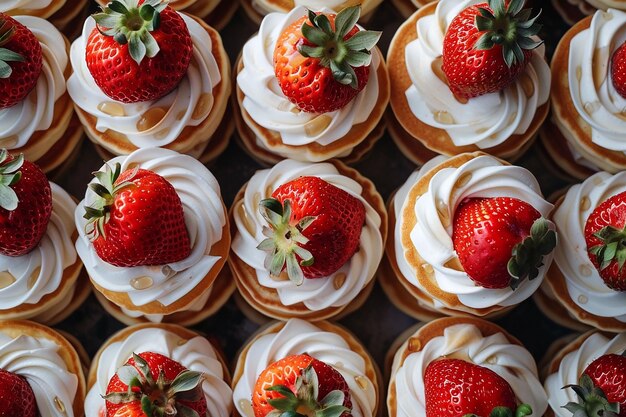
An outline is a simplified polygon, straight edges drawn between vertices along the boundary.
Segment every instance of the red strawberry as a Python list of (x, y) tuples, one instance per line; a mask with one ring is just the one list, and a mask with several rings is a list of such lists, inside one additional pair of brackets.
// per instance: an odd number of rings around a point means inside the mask
[(46, 230), (52, 211), (52, 198), (50, 184), (41, 169), (31, 162), (24, 160), (23, 155), (16, 157), (10, 155), (3, 148), (0, 152), (0, 253), (9, 256), (20, 256), (29, 252), (38, 245)]
[(300, 109), (307, 112), (321, 113), (334, 111), (345, 106), (364, 88), (368, 81), (371, 58), (370, 50), (374, 47), (382, 32), (364, 31), (360, 30), (355, 26), (360, 14), (360, 6), (354, 6), (342, 10), (336, 15), (316, 14), (310, 11), (308, 17), (303, 17), (286, 28), (277, 41), (274, 52), (275, 73), (281, 88), (286, 97)]
[(591, 261), (598, 270), (601, 277), (607, 286), (617, 291), (626, 291), (626, 270), (622, 267), (626, 261), (626, 191), (611, 197), (595, 208), (587, 220), (584, 231), (588, 255)]
[(458, 417), (465, 416), (484, 417), (511, 416), (521, 417), (532, 414), (531, 406), (525, 404), (517, 405), (515, 394), (507, 381), (497, 374), (489, 369), (463, 360), (443, 358), (430, 363), (427, 367), (424, 376), (426, 411), (426, 417)]
[(117, 372), (110, 380), (104, 397), (106, 401), (106, 417), (130, 417), (175, 416), (173, 415), (203, 417), (208, 416), (207, 405), (205, 397), (201, 387), (203, 377), (202, 373), (189, 370), (179, 363), (161, 354), (150, 352), (146, 352), (133, 355)]
[(92, 207), (85, 207), (86, 213), (84, 217), (88, 219), (87, 232), (91, 238), (97, 253), (102, 260), (116, 266), (127, 267), (143, 265), (161, 265), (182, 260), (189, 256), (191, 250), (189, 237), (186, 229), (182, 204), (173, 186), (161, 176), (151, 171), (141, 169), (127, 170), (120, 175), (120, 165), (116, 164), (113, 173), (107, 164), (105, 173), (101, 171), (94, 173), (99, 182), (91, 183), (90, 187), (99, 197)]
[(355, 197), (320, 178), (304, 176), (280, 186), (273, 193), (271, 198), (260, 201), (261, 213), (271, 226), (264, 233), (268, 237), (257, 248), (268, 252), (265, 265), (272, 275), (277, 276), (286, 268), (289, 278), (298, 285), (302, 284), (304, 278), (318, 278), (328, 276), (343, 266), (352, 256), (358, 248), (361, 230), (365, 221), (365, 206)]
[(551, 252), (556, 244), (556, 233), (548, 228), (548, 222), (540, 213), (527, 203), (518, 199), (506, 197), (496, 197), (494, 198), (470, 198), (461, 202), (454, 215), (453, 240), (454, 248), (465, 271), (473, 281), (484, 288), (504, 288), (509, 286), (514, 290), (526, 276), (531, 280), (537, 277), (539, 267), (543, 265), (543, 257)]
[(624, 42), (613, 54), (611, 62), (611, 77), (613, 85), (617, 92), (624, 98), (626, 98), (626, 42)]
[(525, 0), (490, 0), (489, 4), (483, 3), (468, 7), (453, 19), (446, 32), (443, 45), (443, 63), (442, 68), (447, 77), (450, 89), (458, 97), (466, 99), (504, 89), (516, 79), (526, 66), (534, 49), (541, 44), (530, 37), (539, 33), (541, 26), (535, 22), (538, 15), (530, 19), (531, 9), (522, 9)]
[(0, 110), (14, 105), (23, 100), (35, 86), (42, 70), (42, 50), (39, 41), (29, 29), (8, 15), (0, 12)]
[(22, 377), (16, 374), (0, 369), (0, 417), (35, 417), (39, 415), (34, 394), (28, 382)]
[(604, 355), (593, 361), (584, 371), (580, 379), (580, 385), (569, 385), (563, 388), (572, 388), (579, 397), (579, 403), (571, 402), (563, 406), (577, 416), (584, 417), (594, 417), (598, 416), (611, 417), (626, 417), (626, 351), (622, 355), (612, 354)]
[(342, 375), (334, 368), (306, 354), (289, 356), (271, 364), (259, 375), (252, 396), (252, 406), (256, 417), (264, 417), (271, 413), (295, 415), (302, 415), (322, 417), (350, 417), (352, 404), (349, 387)]
[(191, 37), (185, 22), (179, 14), (160, 0), (151, 0), (139, 1), (140, 7), (137, 7), (137, 0), (114, 0), (99, 13), (92, 16), (98, 25), (90, 34), (86, 48), (86, 60), (87, 66), (96, 83), (106, 95), (115, 100), (127, 103), (154, 100), (164, 96), (177, 86), (186, 73), (193, 53)]

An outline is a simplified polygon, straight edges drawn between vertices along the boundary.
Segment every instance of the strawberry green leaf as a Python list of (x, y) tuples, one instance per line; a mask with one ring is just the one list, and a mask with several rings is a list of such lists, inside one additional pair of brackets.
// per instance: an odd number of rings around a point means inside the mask
[(152, 21), (153, 18), (156, 11), (150, 4), (145, 4), (145, 3), (140, 7), (139, 12), (139, 14), (142, 19), (146, 21)]
[(5, 185), (0, 185), (0, 207), (4, 208), (5, 210), (12, 211), (16, 209), (18, 205), (18, 198), (14, 190), (9, 187)]
[(359, 51), (352, 51), (347, 54), (345, 58), (345, 62), (354, 68), (363, 66), (367, 66), (371, 64), (371, 54)]
[(123, 14), (129, 13), (128, 12), (128, 10), (124, 4), (119, 1), (114, 0), (110, 3), (109, 3), (107, 7), (111, 10), (118, 13)]
[(335, 21), (335, 27), (337, 34), (338, 38), (344, 38), (356, 24), (359, 18), (360, 12), (359, 6), (353, 6), (344, 9), (339, 12), (336, 16)]
[(322, 45), (328, 42), (331, 38), (331, 36), (325, 33), (319, 28), (313, 27), (307, 24), (302, 24), (302, 32), (304, 37), (311, 42), (316, 45)]
[[(311, 24), (306, 23), (301, 26), (301, 31), (304, 38), (314, 45), (299, 45), (298, 50), (304, 57), (313, 57), (319, 59), (319, 64), (325, 67), (330, 68), (334, 79), (341, 84), (348, 85), (356, 89), (359, 85), (352, 66), (345, 59), (354, 52), (360, 51), (368, 54), (380, 37), (380, 32), (359, 31), (347, 40), (343, 38), (354, 28), (360, 14), (360, 7), (354, 6), (341, 11), (335, 18), (335, 32), (332, 31), (332, 26), (327, 16), (308, 11), (309, 20)], [(358, 55), (352, 55), (349, 62), (367, 62)]]
[(189, 370), (185, 370), (176, 376), (170, 387), (170, 392), (175, 394), (175, 393), (187, 391), (191, 390), (199, 386), (199, 385), (203, 379), (203, 374), (199, 372)]
[(513, 414), (510, 408), (506, 407), (495, 407), (490, 414), (489, 417), (513, 417)]
[(532, 414), (533, 412), (532, 408), (530, 405), (526, 404), (520, 404), (517, 408), (515, 412), (515, 417), (524, 417)]
[(360, 31), (355, 33), (352, 37), (345, 42), (345, 46), (349, 49), (357, 51), (367, 50), (368, 51), (372, 49), (378, 42), (383, 32), (377, 31)]
[(573, 413), (574, 417), (618, 417), (619, 411), (619, 403), (615, 402), (610, 402), (601, 388), (594, 385), (593, 381), (587, 374), (583, 374), (579, 380), (579, 385), (566, 385), (562, 389), (572, 389), (579, 398), (579, 403), (569, 402), (562, 407)]
[(343, 405), (345, 399), (345, 395), (342, 391), (338, 390), (334, 390), (330, 392), (322, 399), (321, 403), (325, 406), (339, 405)]
[(477, 41), (474, 46), (476, 50), (487, 50), (491, 49), (495, 45), (493, 41), (492, 42), (492, 37), (488, 34), (483, 34)]
[(315, 19), (313, 24), (328, 36), (333, 38), (333, 31), (329, 20), (327, 16), (323, 14), (318, 14)]
[(511, 0), (508, 5), (507, 12), (513, 15), (517, 15), (522, 9), (524, 5), (524, 0)]
[(137, 394), (132, 392), (125, 392), (121, 393), (117, 392), (113, 392), (106, 395), (102, 396), (103, 399), (114, 404), (121, 404), (126, 403), (140, 399)]
[(120, 367), (116, 374), (120, 380), (127, 385), (130, 385), (132, 380), (141, 376), (135, 367), (128, 365)]
[(0, 61), (0, 78), (4, 79), (9, 78), (12, 73), (12, 69), (9, 65), (4, 62)]
[(7, 162), (9, 155), (7, 149), (2, 149), (0, 152), (0, 207), (6, 210), (11, 211), (15, 210), (19, 203), (17, 195), (11, 187), (17, 183), (21, 178), (21, 171), (18, 170), (23, 166), (24, 158), (23, 154), (19, 155)]

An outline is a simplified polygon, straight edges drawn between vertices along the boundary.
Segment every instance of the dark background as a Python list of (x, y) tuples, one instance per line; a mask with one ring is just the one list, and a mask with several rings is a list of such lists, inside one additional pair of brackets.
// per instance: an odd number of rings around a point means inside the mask
[[(398, 334), (417, 322), (395, 308), (377, 283), (372, 294), (361, 309), (338, 321), (356, 334), (369, 350), (382, 370), (385, 355)], [(552, 340), (570, 332), (544, 317), (530, 298), (497, 322), (521, 340), (539, 362)], [(361, 173), (372, 180), (385, 199), (404, 182), (415, 167), (410, 161), (403, 156), (386, 133), (372, 151), (361, 161), (354, 165)], [(91, 358), (108, 336), (125, 326), (104, 311), (92, 294), (78, 310), (57, 326), (79, 338)], [(192, 327), (219, 340), (230, 362), (234, 361), (236, 353), (246, 340), (258, 327), (241, 313), (232, 299), (215, 315)], [(230, 205), (237, 191), (261, 166), (249, 157), (238, 145), (234, 136), (227, 150), (209, 168), (220, 182), (225, 205)], [(80, 200), (84, 197), (85, 188), (91, 177), (90, 173), (102, 166), (102, 161), (89, 141), (85, 139), (78, 162), (57, 182)], [(226, 49), (233, 63), (247, 39), (257, 31), (257, 27), (240, 8), (231, 21), (221, 32)], [(538, 150), (536, 144), (517, 163), (530, 169), (538, 178), (545, 196), (565, 187), (566, 183), (555, 175), (550, 163), (538, 158)], [(388, 0), (384, 0), (367, 25), (367, 29), (384, 31), (380, 45), (384, 54), (397, 28), (404, 20)], [(549, 57), (567, 27), (548, 1), (536, 1), (543, 9), (542, 21), (544, 25), (541, 36), (545, 40)]]

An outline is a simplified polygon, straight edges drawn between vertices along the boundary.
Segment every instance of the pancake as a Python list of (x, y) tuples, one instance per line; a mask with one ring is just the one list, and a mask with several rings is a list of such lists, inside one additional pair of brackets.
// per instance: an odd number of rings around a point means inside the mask
[[(277, 290), (261, 286), (258, 282), (255, 270), (239, 258), (232, 250), (229, 259), (229, 264), (237, 285), (241, 297), (257, 311), (266, 316), (281, 320), (286, 320), (290, 318), (302, 318), (311, 321), (323, 320), (340, 314), (344, 315), (357, 309), (362, 305), (372, 290), (375, 280), (375, 276), (361, 291), (355, 299), (343, 306), (337, 307), (330, 307), (317, 311), (310, 310), (302, 303), (298, 303), (288, 306), (282, 305)], [(387, 215), (383, 201), (372, 182), (364, 177), (355, 170), (336, 160), (329, 161), (333, 164), (341, 174), (358, 182), (363, 188), (362, 196), (371, 205), (381, 218), (380, 232), (384, 242), (387, 235)], [(235, 225), (233, 214), (235, 209), (241, 206), (247, 183), (240, 190), (236, 196), (230, 210), (230, 222)], [(231, 230), (234, 239), (237, 229), (234, 225)], [(343, 281), (339, 281), (335, 275), (336, 285), (343, 285)]]
[[(398, 122), (398, 128), (392, 136), (396, 142), (400, 142), (404, 154), (411, 155), (419, 155), (425, 147), (436, 153), (446, 155), (455, 155), (466, 152), (473, 152), (481, 150), (476, 145), (456, 146), (445, 130), (436, 128), (428, 125), (417, 118), (410, 109), (405, 93), (412, 84), (406, 65), (405, 50), (407, 45), (417, 38), (416, 23), (421, 18), (435, 13), (438, 2), (433, 2), (421, 8), (400, 26), (391, 42), (386, 60), (394, 65), (389, 67), (391, 83), (391, 107)], [(545, 103), (538, 108), (530, 125), (525, 133), (512, 135), (504, 142), (496, 146), (482, 150), (500, 158), (512, 160), (522, 155), (530, 146), (549, 111), (549, 103)], [(402, 135), (398, 132), (400, 127), (405, 131)], [(409, 156), (413, 160), (419, 160), (419, 157)]]

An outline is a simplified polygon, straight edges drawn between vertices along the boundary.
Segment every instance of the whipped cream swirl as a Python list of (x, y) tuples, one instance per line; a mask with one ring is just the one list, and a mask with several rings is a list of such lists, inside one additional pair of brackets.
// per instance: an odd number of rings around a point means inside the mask
[(72, 235), (75, 229), (73, 215), (76, 205), (70, 196), (60, 187), (54, 183), (50, 183), (52, 194), (52, 213), (46, 232), (39, 243), (30, 253), (17, 257), (0, 255), (0, 275), (8, 273), (10, 284), (0, 289), (0, 310), (6, 310), (17, 307), (23, 304), (37, 304), (44, 296), (53, 292), (62, 284), (64, 269), (76, 263), (76, 251), (73, 244)]
[(11, 12), (17, 10), (24, 12), (30, 10), (34, 10), (43, 9), (48, 7), (52, 4), (53, 0), (3, 0), (0, 4), (0, 12)]
[[(517, 166), (505, 165), (499, 160), (490, 156), (477, 156), (456, 169), (452, 167), (441, 169), (431, 179), (427, 191), (416, 200), (413, 210), (418, 221), (410, 233), (411, 241), (421, 258), (433, 268), (435, 280), (442, 291), (456, 295), (461, 303), (470, 308), (488, 308), (496, 305), (505, 307), (518, 304), (532, 295), (541, 283), (548, 267), (552, 261), (553, 253), (543, 258), (543, 266), (539, 268), (539, 276), (532, 280), (524, 280), (515, 291), (509, 288), (497, 289), (489, 289), (476, 285), (465, 272), (451, 267), (447, 264), (457, 258), (452, 239), (454, 213), (461, 202), (467, 198), (475, 198), (512, 197), (526, 202), (547, 218), (553, 206), (543, 199), (537, 179), (527, 170)], [(415, 271), (403, 271), (406, 278), (413, 286), (420, 287)], [(400, 230), (404, 229), (405, 219), (400, 218)], [(400, 247), (403, 258), (405, 250)], [(405, 198), (403, 208), (408, 203)], [(405, 261), (400, 261), (401, 268)]]
[[(394, 369), (399, 366), (393, 378), (395, 382), (397, 405), (397, 417), (426, 416), (426, 408), (424, 376), (428, 364), (440, 358), (445, 357), (461, 359), (493, 371), (508, 382), (519, 402), (529, 404), (533, 411), (533, 416), (542, 416), (548, 405), (546, 394), (539, 380), (535, 361), (529, 352), (523, 347), (509, 342), (504, 334), (500, 333), (484, 337), (476, 326), (469, 324), (458, 324), (446, 328), (443, 335), (432, 339), (418, 352), (410, 353), (401, 364), (395, 362), (401, 360), (398, 356), (394, 359)], [(397, 354), (402, 354), (402, 348)]]
[(578, 385), (580, 376), (590, 363), (602, 356), (608, 354), (616, 354), (621, 355), (626, 349), (626, 333), (622, 333), (617, 335), (611, 340), (599, 333), (595, 333), (590, 335), (582, 344), (579, 349), (571, 352), (564, 356), (560, 363), (558, 371), (548, 376), (544, 384), (548, 397), (549, 404), (556, 417), (571, 417), (572, 413), (567, 411), (563, 406), (570, 402), (578, 403), (578, 397), (572, 389), (563, 389), (564, 386), (572, 384)]
[[(185, 221), (191, 244), (191, 255), (180, 261), (160, 266), (117, 267), (100, 260), (85, 232), (84, 206), (92, 204), (97, 196), (88, 188), (85, 198), (79, 205), (75, 212), (75, 222), (80, 236), (76, 243), (76, 249), (84, 264), (91, 279), (98, 285), (110, 291), (126, 293), (140, 312), (140, 306), (156, 301), (166, 306), (172, 304), (191, 291), (201, 282), (220, 258), (209, 254), (211, 247), (222, 239), (222, 230), (226, 221), (219, 185), (214, 176), (198, 161), (191, 157), (161, 148), (148, 148), (138, 150), (127, 156), (117, 157), (107, 162), (112, 168), (115, 163), (120, 163), (122, 172), (136, 166), (156, 173), (170, 182), (180, 197), (184, 212)], [(146, 287), (145, 280), (153, 284)]]
[[(306, 15), (307, 9), (300, 5), (287, 14), (279, 13), (271, 13), (263, 19), (258, 34), (254, 36), (243, 46), (242, 58), (244, 67), (237, 77), (237, 83), (244, 94), (243, 107), (254, 121), (265, 128), (279, 133), (284, 144), (295, 146), (302, 146), (313, 143), (326, 146), (344, 137), (354, 125), (365, 122), (374, 108), (377, 100), (379, 92), (377, 70), (382, 58), (378, 49), (373, 50), (369, 79), (365, 88), (346, 106), (336, 111), (320, 114), (301, 111), (284, 96), (275, 75), (273, 57), (275, 46), (280, 35), (290, 24)], [(289, 152), (283, 156), (296, 159), (308, 157), (300, 152)], [(335, 13), (331, 10), (323, 8), (322, 13)], [(262, 137), (256, 139), (262, 142)]]
[(594, 14), (589, 29), (582, 31), (573, 38), (570, 45), (568, 69), (568, 77), (572, 101), (579, 115), (591, 128), (591, 139), (593, 143), (607, 149), (626, 153), (626, 141), (624, 133), (626, 129), (626, 99), (619, 94), (614, 87), (610, 74), (610, 63), (613, 53), (620, 45), (626, 41), (626, 12), (610, 9), (605, 12), (599, 11)]
[(291, 355), (306, 353), (311, 356), (335, 368), (344, 378), (349, 386), (352, 403), (352, 417), (373, 417), (376, 409), (376, 388), (371, 380), (366, 376), (367, 366), (364, 358), (352, 350), (347, 342), (340, 336), (334, 333), (323, 330), (308, 322), (298, 319), (289, 319), (281, 330), (276, 333), (266, 334), (256, 339), (248, 349), (243, 366), (243, 372), (233, 391), (233, 399), (235, 407), (241, 416), (248, 417), (254, 417), (250, 403), (252, 395), (258, 376), (272, 363)]
[[(361, 185), (353, 179), (340, 174), (336, 167), (329, 163), (314, 164), (290, 160), (283, 160), (270, 169), (257, 171), (247, 184), (243, 199), (233, 210), (237, 232), (233, 240), (232, 249), (238, 257), (255, 270), (259, 285), (277, 290), (282, 305), (291, 305), (302, 302), (309, 310), (318, 311), (330, 307), (344, 306), (354, 299), (373, 278), (383, 254), (383, 241), (380, 231), (381, 218), (374, 208), (363, 198)], [(366, 221), (361, 233), (358, 251), (332, 276), (315, 279), (305, 279), (302, 285), (298, 286), (291, 281), (273, 279), (264, 265), (266, 253), (256, 248), (259, 243), (266, 238), (261, 231), (268, 224), (259, 212), (259, 200), (271, 197), (271, 193), (280, 186), (301, 176), (316, 176), (349, 193), (363, 203), (366, 211)], [(343, 273), (346, 279), (340, 288), (336, 288), (333, 277)]]
[(614, 175), (604, 172), (599, 172), (590, 177), (582, 183), (573, 186), (569, 189), (562, 202), (553, 215), (559, 236), (559, 243), (555, 250), (555, 260), (565, 279), (569, 297), (582, 309), (593, 315), (603, 317), (611, 317), (622, 322), (626, 322), (626, 293), (612, 290), (604, 283), (597, 270), (591, 262), (588, 255), (584, 231), (587, 220), (596, 207), (609, 198), (615, 195), (626, 191), (626, 171)]
[(551, 75), (549, 66), (545, 60), (545, 49), (543, 45), (534, 50), (525, 70), (516, 81), (504, 90), (469, 99), (466, 104), (459, 102), (454, 96), (445, 82), (439, 77), (434, 69), (438, 66), (443, 52), (443, 40), (448, 27), (454, 18), (465, 8), (485, 2), (481, 0), (440, 0), (434, 14), (423, 17), (417, 21), (417, 39), (407, 44), (405, 52), (407, 70), (412, 82), (405, 94), (412, 112), (421, 121), (433, 127), (444, 130), (450, 137), (455, 146), (475, 145), (483, 150), (499, 145), (515, 134), (525, 134), (531, 124), (537, 108), (547, 102), (549, 97)]
[(52, 24), (41, 18), (30, 16), (14, 16), (15, 20), (27, 27), (39, 41), (42, 49), (42, 70), (35, 87), (24, 100), (11, 107), (4, 109), (0, 109), (0, 144), (9, 149), (15, 149), (25, 146), (35, 131), (42, 131), (50, 128), (54, 117), (55, 102), (65, 93), (66, 89), (64, 73), (68, 63), (65, 40), (63, 36)]
[(232, 409), (231, 400), (231, 389), (224, 379), (223, 367), (213, 347), (208, 340), (203, 337), (198, 336), (188, 340), (182, 338), (173, 332), (158, 328), (142, 328), (129, 335), (125, 340), (111, 343), (102, 351), (97, 364), (96, 381), (87, 394), (85, 401), (85, 417), (98, 417), (105, 406), (105, 401), (101, 396), (105, 394), (110, 380), (121, 366), (123, 366), (134, 353), (152, 352), (164, 355), (193, 371), (202, 372), (205, 376), (202, 386), (208, 408), (208, 414), (212, 417), (229, 417)]
[[(180, 14), (189, 29), (193, 45), (193, 56), (186, 75), (172, 92), (156, 100), (128, 104), (114, 101), (103, 93), (97, 85), (87, 67), (85, 57), (86, 45), (90, 34), (95, 27), (95, 21), (89, 17), (85, 22), (82, 35), (72, 44), (70, 58), (74, 71), (67, 84), (68, 92), (77, 106), (96, 119), (96, 129), (100, 132), (111, 130), (123, 134), (136, 148), (161, 147), (170, 144), (176, 140), (185, 127), (199, 125), (204, 121), (211, 111), (213, 104), (212, 90), (221, 80), (220, 70), (212, 53), (212, 42), (210, 36), (200, 24), (186, 14)], [(163, 114), (162, 118), (153, 125), (151, 119), (154, 114)]]
[[(58, 352), (60, 348), (51, 340), (24, 335), (14, 338), (0, 331), (0, 368), (24, 377), (33, 390), (38, 410), (42, 417), (74, 417), (73, 405), (78, 385), (78, 380), (77, 376), (69, 372), (65, 363)], [(65, 412), (60, 412), (58, 402), (63, 405)]]

